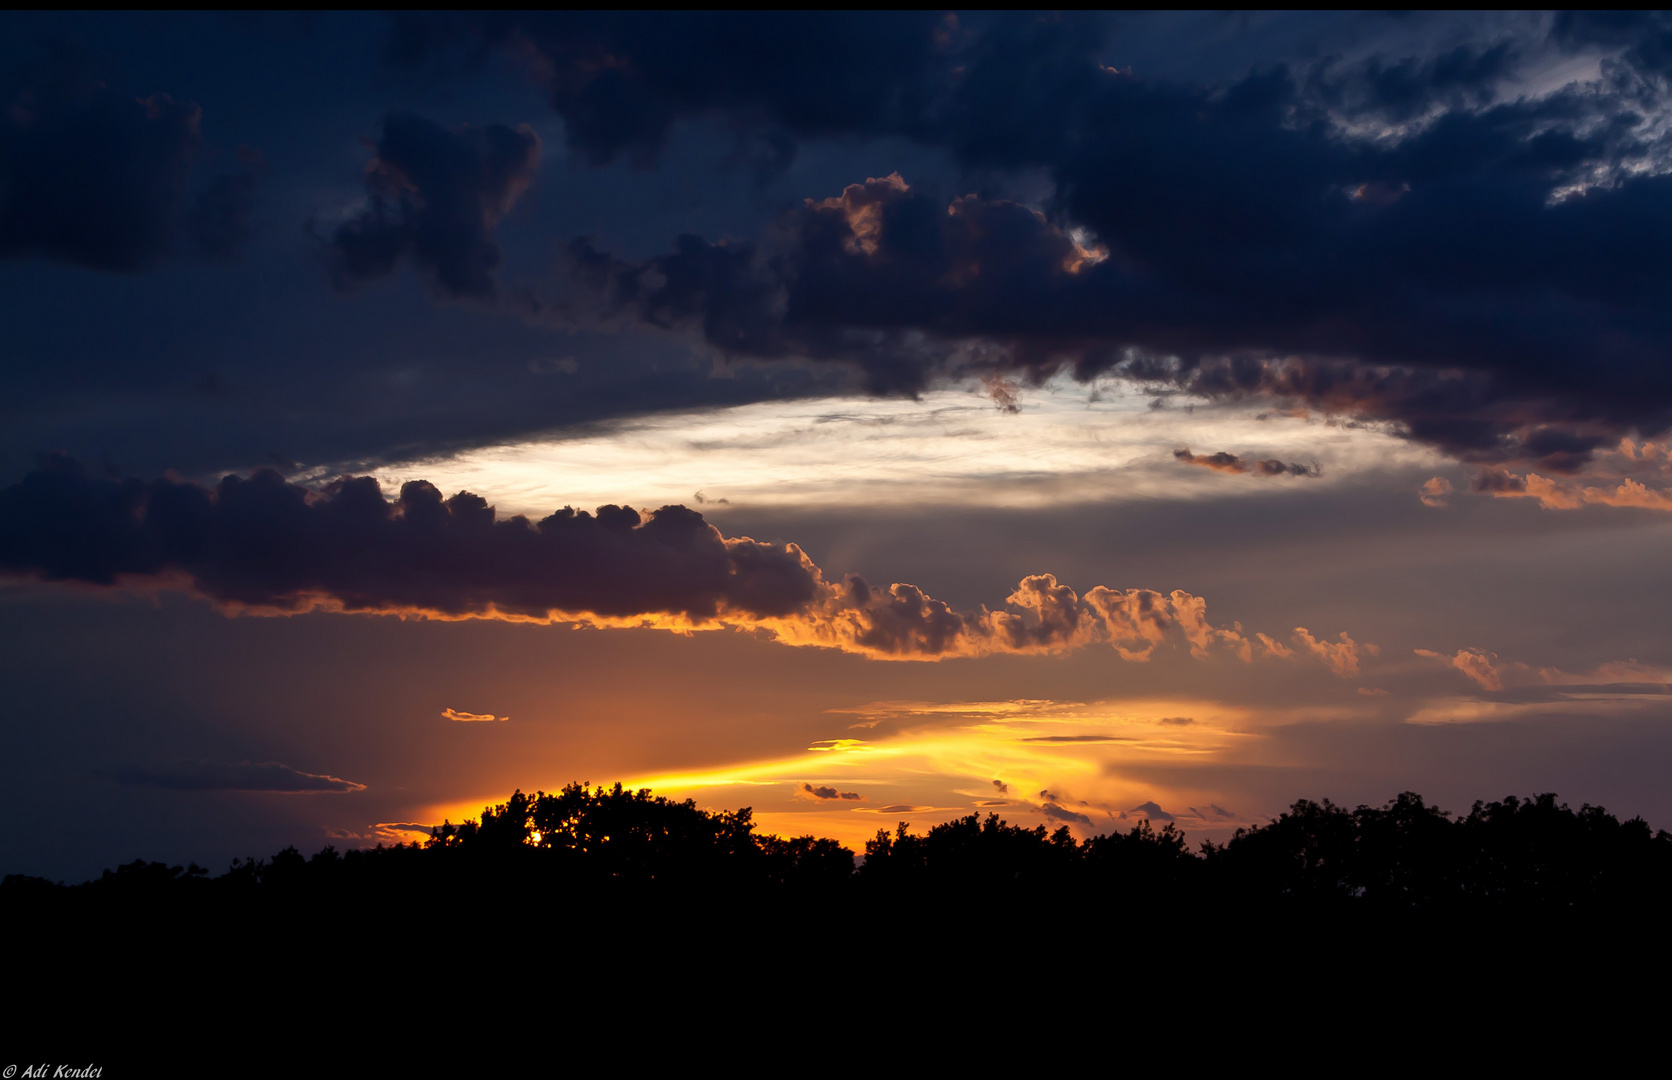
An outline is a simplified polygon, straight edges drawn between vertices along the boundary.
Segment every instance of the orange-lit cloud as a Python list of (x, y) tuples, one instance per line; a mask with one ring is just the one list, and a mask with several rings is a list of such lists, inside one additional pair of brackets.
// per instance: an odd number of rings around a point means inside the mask
[(1378, 645), (1356, 643), (1345, 630), (1339, 634), (1336, 642), (1315, 638), (1305, 627), (1296, 627), (1294, 638), (1305, 650), (1318, 657), (1338, 675), (1344, 678), (1357, 676), (1362, 654), (1373, 655), (1380, 651)]
[[(644, 513), (613, 504), (591, 513), (565, 508), (535, 523), (521, 516), (500, 520), (486, 500), (464, 491), (446, 499), (432, 484), (409, 480), (392, 503), (372, 477), (341, 479), (320, 492), (287, 483), (272, 471), (224, 478), (215, 490), (167, 479), (149, 484), (94, 478), (74, 462), (56, 461), (0, 493), (0, 527), (13, 518), (33, 522), (31, 529), (0, 529), (0, 570), (92, 583), (180, 583), (231, 611), (278, 615), (320, 610), (449, 619), (478, 619), (691, 631), (732, 627), (761, 632), (785, 644), (832, 648), (880, 659), (922, 660), (1002, 654), (1059, 655), (1102, 643), (1128, 661), (1147, 661), (1163, 644), (1183, 645), (1199, 660), (1220, 652), (1251, 661), (1252, 643), (1239, 624), (1212, 625), (1203, 598), (1180, 590), (1092, 588), (1083, 594), (1046, 573), (1023, 578), (999, 609), (960, 610), (905, 582), (878, 587), (853, 574), (833, 582), (796, 545), (725, 537), (699, 513), (679, 505)], [(1349, 638), (1322, 645), (1300, 630), (1298, 638), (1342, 675), (1357, 673), (1358, 649)], [(86, 505), (106, 506), (110, 513), (87, 514)]]
[(1278, 459), (1246, 459), (1224, 451), (1206, 455), (1194, 454), (1186, 447), (1174, 451), (1175, 460), (1188, 465), (1201, 466), (1218, 471), (1239, 474), (1246, 473), (1261, 477), (1294, 476), (1315, 478), (1323, 474), (1316, 464), (1310, 466), (1292, 462), (1286, 463)]
[(440, 715), (446, 720), (460, 722), (503, 722), (509, 720), (508, 716), (496, 716), (491, 713), (481, 714), (460, 711), (445, 707)]
[(1454, 492), (1454, 488), (1450, 481), (1442, 477), (1436, 476), (1426, 481), (1419, 489), (1420, 498), (1424, 505), (1432, 507), (1441, 507), (1447, 505), (1450, 497)]
[(1423, 657), (1442, 660), (1461, 672), (1484, 689), (1490, 691), (1501, 691), (1504, 687), (1500, 669), (1496, 662), (1496, 655), (1474, 648), (1464, 648), (1449, 656), (1426, 649), (1415, 649), (1415, 654)]

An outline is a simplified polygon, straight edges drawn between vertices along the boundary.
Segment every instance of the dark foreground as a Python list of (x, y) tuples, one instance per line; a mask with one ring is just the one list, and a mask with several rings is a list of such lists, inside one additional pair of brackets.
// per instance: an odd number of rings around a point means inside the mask
[(522, 795), (420, 845), (243, 861), (215, 879), (199, 869), (135, 863), (73, 888), (13, 875), (0, 886), (9, 996), (2, 1063), (102, 1064), (104, 1076), (517, 1076), (1064, 1075), (1594, 1076), (1663, 1075), (1672, 836), (1589, 807), (1574, 811), (1548, 797), (1483, 804), (1455, 819), (1406, 794), (1381, 809), (1300, 802), (1277, 821), (1192, 853), (1177, 832), (1147, 827), (1085, 841), (969, 816), (915, 836), (902, 829), (868, 843), (863, 864), (833, 841), (759, 836), (747, 810), (714, 814), (640, 793), (571, 787), (555, 795)]

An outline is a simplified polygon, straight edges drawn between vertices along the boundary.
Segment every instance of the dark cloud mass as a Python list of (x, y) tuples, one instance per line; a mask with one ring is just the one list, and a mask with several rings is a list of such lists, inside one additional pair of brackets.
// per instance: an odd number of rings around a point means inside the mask
[(138, 99), (117, 92), (95, 79), (81, 58), (63, 47), (55, 50), (42, 74), (19, 85), (0, 83), (0, 186), (0, 257), (34, 256), (98, 269), (131, 272), (146, 269), (170, 249), (189, 174), (200, 145), (200, 109), (195, 103), (175, 101), (164, 92)]
[[(1657, 165), (1665, 149), (1648, 114), (1663, 105), (1648, 28), (1608, 32), (1638, 42), (1597, 81), (1538, 96), (1503, 97), (1497, 90), (1521, 69), (1519, 47), (1461, 46), (1431, 58), (1275, 63), (1222, 86), (1172, 84), (1108, 66), (1122, 45), (1103, 19), (1030, 15), (979, 19), (966, 25), (911, 18), (873, 20), (866, 52), (835, 51), (848, 64), (870, 63), (877, 86), (844, 108), (839, 81), (813, 66), (700, 80), (712, 61), (666, 64), (671, 42), (726, 35), (729, 17), (496, 22), (491, 34), (527, 40), (550, 62), (557, 108), (599, 154), (659, 142), (674, 117), (714, 112), (781, 125), (798, 134), (897, 135), (944, 148), (972, 168), (1043, 169), (1055, 188), (1041, 213), (999, 196), (947, 194), (886, 176), (792, 210), (756, 242), (680, 237), (668, 254), (637, 261), (611, 259), (583, 240), (573, 249), (577, 267), (616, 305), (658, 325), (690, 325), (736, 356), (813, 356), (857, 363), (874, 390), (910, 390), (949, 366), (1119, 375), (1216, 396), (1262, 393), (1392, 423), (1411, 436), (1472, 460), (1549, 457), (1538, 444), (1560, 435), (1569, 469), (1619, 430), (1661, 431), (1672, 422), (1672, 324), (1667, 313), (1672, 181)], [(849, 43), (842, 17), (786, 16), (786, 40)], [(585, 135), (578, 100), (596, 94), (595, 117), (629, 109), (616, 145)], [(1570, 19), (1556, 38), (1526, 48), (1561, 51), (1588, 33)], [(591, 57), (616, 57), (605, 74)]]
[(631, 508), (605, 505), (594, 514), (564, 510), (536, 524), (520, 517), (497, 522), (492, 508), (479, 497), (464, 492), (447, 499), (427, 482), (408, 482), (392, 505), (370, 478), (345, 479), (319, 497), (265, 469), (246, 479), (229, 475), (213, 491), (185, 482), (98, 479), (71, 462), (56, 459), (0, 493), (0, 567), (48, 578), (110, 584), (119, 578), (185, 575), (196, 590), (224, 604), (302, 611), (323, 600), (349, 611), (412, 610), (447, 616), (482, 615), (543, 618), (554, 611), (590, 612), (603, 617), (673, 615), (703, 620), (731, 610), (758, 617), (786, 615), (809, 604), (819, 585), (816, 571), (796, 549), (723, 538), (696, 513), (668, 506), (645, 518)]
[(430, 274), (441, 293), (454, 298), (492, 300), (496, 294), (494, 274), (503, 257), (492, 235), (495, 226), (532, 182), (539, 161), (540, 139), (527, 125), (512, 128), (501, 124), (454, 130), (410, 113), (392, 113), (384, 120), (384, 130), (366, 174), (368, 204), (363, 213), (338, 227), (332, 241), (337, 279), (344, 284), (388, 276), (401, 258), (409, 257)]

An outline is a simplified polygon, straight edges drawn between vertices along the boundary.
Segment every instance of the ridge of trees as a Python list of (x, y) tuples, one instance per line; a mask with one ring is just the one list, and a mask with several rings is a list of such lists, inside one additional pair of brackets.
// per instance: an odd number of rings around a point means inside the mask
[(1229, 899), (1310, 909), (1434, 911), (1460, 907), (1560, 909), (1649, 905), (1672, 898), (1672, 834), (1586, 804), (1576, 811), (1549, 794), (1476, 803), (1466, 815), (1453, 815), (1406, 791), (1379, 808), (1300, 799), (1271, 823), (1240, 829), (1221, 845), (1205, 841), (1193, 852), (1172, 822), (1157, 830), (1146, 820), (1124, 831), (1077, 840), (1068, 829), (1013, 825), (994, 814), (962, 816), (915, 834), (905, 822), (865, 843), (864, 860), (833, 840), (807, 836), (786, 839), (758, 832), (750, 809), (711, 811), (640, 791), (571, 784), (556, 793), (518, 791), (471, 821), (438, 825), (427, 840), (341, 852), (330, 846), (307, 858), (291, 846), (267, 859), (237, 859), (225, 874), (211, 878), (205, 868), (136, 860), (76, 887), (15, 874), (0, 882), (0, 899), (41, 899), (68, 894), (109, 899), (240, 894), (314, 898), (419, 887), (464, 889), (511, 880), (586, 887), (620, 897), (677, 890), (889, 895), (1050, 890), (1085, 892), (1139, 890), (1152, 901), (1182, 903)]

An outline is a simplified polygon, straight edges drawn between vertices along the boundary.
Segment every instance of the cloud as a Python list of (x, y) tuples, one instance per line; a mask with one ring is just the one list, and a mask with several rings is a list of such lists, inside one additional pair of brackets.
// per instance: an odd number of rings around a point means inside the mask
[(1177, 716), (1175, 717), (1165, 717), (1159, 718), (1157, 722), (1161, 724), (1181, 726), (1191, 725), (1195, 723), (1194, 719), (1190, 717)]
[(1052, 801), (1047, 801), (1039, 808), (1042, 815), (1051, 820), (1067, 823), (1079, 824), (1090, 827), (1093, 823), (1088, 815), (1066, 809)]
[(1133, 741), (1125, 737), (1101, 735), (1058, 735), (1056, 736), (1040, 736), (1024, 737), (1021, 742), (1032, 743), (1081, 744)]
[(1304, 650), (1318, 657), (1338, 675), (1344, 678), (1358, 675), (1362, 653), (1374, 654), (1380, 651), (1376, 645), (1356, 643), (1344, 630), (1335, 642), (1316, 638), (1303, 627), (1296, 627), (1294, 638)]
[[(213, 490), (172, 478), (149, 482), (93, 476), (73, 460), (51, 456), (18, 483), (0, 491), (0, 572), (103, 585), (129, 584), (188, 588), (234, 612), (285, 614), (317, 610), (693, 630), (734, 626), (762, 631), (787, 644), (835, 648), (878, 658), (915, 660), (1000, 654), (1058, 655), (1101, 643), (1129, 661), (1147, 661), (1162, 644), (1186, 648), (1198, 660), (1221, 654), (1252, 660), (1251, 642), (1239, 625), (1215, 626), (1206, 617), (1206, 600), (1185, 592), (1093, 587), (1082, 595), (1046, 573), (1023, 578), (1000, 609), (959, 610), (905, 583), (876, 588), (855, 574), (833, 582), (795, 545), (725, 537), (699, 514), (679, 505), (648, 512), (608, 504), (591, 513), (566, 508), (534, 523), (519, 515), (501, 521), (483, 498), (463, 491), (447, 499), (427, 481), (408, 481), (391, 503), (371, 477), (342, 478), (317, 491), (288, 483), (271, 470), (224, 477)], [(1316, 642), (1297, 632), (1341, 674), (1356, 672), (1357, 644)]]
[(1009, 794), (1009, 786), (1001, 781), (994, 779), (992, 784), (999, 794)]
[(1621, 478), (1615, 486), (1586, 484), (1555, 479), (1531, 472), (1520, 477), (1500, 469), (1483, 471), (1471, 486), (1474, 492), (1500, 498), (1535, 498), (1544, 509), (1573, 510), (1585, 505), (1598, 505), (1672, 512), (1672, 487), (1658, 491), (1631, 477)]
[(248, 761), (233, 763), (189, 761), (171, 767), (126, 769), (116, 775), (122, 783), (186, 791), (229, 790), (299, 794), (355, 792), (365, 790), (365, 785), (332, 776), (305, 773), (276, 762), (252, 763)]
[(0, 112), (0, 257), (39, 257), (102, 270), (135, 272), (147, 269), (170, 250), (188, 178), (200, 147), (200, 107), (160, 93), (141, 99), (119, 93), (98, 81), (81, 57), (62, 46), (55, 48), (40, 77), (22, 86), (0, 84), (4, 107)]
[(856, 792), (840, 792), (836, 788), (825, 786), (815, 787), (807, 783), (803, 783), (802, 791), (819, 800), (835, 800), (858, 801), (863, 800), (863, 796)]
[(366, 173), (368, 204), (359, 215), (337, 227), (332, 239), (336, 280), (345, 285), (387, 276), (401, 259), (409, 257), (430, 275), (439, 291), (450, 298), (492, 301), (496, 293), (494, 274), (502, 258), (492, 230), (531, 184), (538, 165), (541, 141), (528, 125), (449, 128), (409, 113), (391, 113), (384, 120), (384, 131)]
[(1317, 478), (1323, 474), (1317, 465), (1308, 466), (1297, 463), (1284, 463), (1278, 459), (1248, 460), (1226, 452), (1219, 452), (1209, 455), (1194, 455), (1187, 447), (1174, 451), (1174, 458), (1184, 464), (1203, 466), (1218, 471), (1233, 473), (1249, 473), (1259, 477), (1290, 476)]
[[(664, 255), (626, 262), (580, 243), (574, 261), (615, 306), (660, 327), (690, 327), (733, 356), (822, 358), (857, 365), (874, 391), (912, 391), (946, 370), (1035, 378), (1055, 370), (1107, 374), (1221, 398), (1260, 395), (1380, 424), (1467, 461), (1535, 461), (1567, 471), (1625, 431), (1662, 432), (1672, 423), (1672, 327), (1660, 300), (1672, 271), (1656, 254), (1672, 242), (1664, 134), (1641, 119), (1654, 95), (1626, 72), (1663, 77), (1646, 44), (1666, 29), (1662, 20), (1627, 31), (1620, 76), (1500, 99), (1525, 54), (1593, 47), (1574, 36), (1457, 46), (1425, 56), (1318, 59), (1261, 66), (1234, 80), (1197, 86), (1109, 68), (1111, 23), (1103, 18), (971, 15), (952, 31), (928, 17), (869, 21), (861, 34), (847, 16), (789, 16), (745, 27), (729, 15), (692, 16), (662, 25), (626, 18), (511, 18), (482, 33), (538, 52), (571, 141), (602, 162), (633, 148), (652, 154), (678, 119), (715, 114), (801, 136), (901, 137), (945, 150), (966, 167), (1035, 170), (1050, 182), (1049, 215), (997, 195), (946, 195), (891, 174), (809, 197), (755, 242), (681, 236)], [(714, 59), (691, 60), (674, 38), (721, 43)]]
[(1495, 662), (1497, 656), (1475, 648), (1465, 648), (1450, 656), (1424, 649), (1414, 649), (1416, 655), (1428, 658), (1441, 660), (1460, 671), (1483, 689), (1490, 691), (1501, 691), (1504, 687), (1500, 668)]
[(1158, 805), (1152, 801), (1147, 801), (1137, 806), (1129, 809), (1126, 813), (1137, 813), (1142, 814), (1150, 820), (1157, 820), (1165, 822), (1175, 821), (1175, 816), (1165, 811)]
[(1454, 491), (1453, 485), (1445, 478), (1436, 476), (1429, 479), (1419, 488), (1420, 498), (1424, 505), (1432, 507), (1442, 507), (1448, 504), (1449, 497)]
[(450, 721), (463, 722), (504, 722), (509, 720), (508, 716), (501, 717), (491, 714), (478, 714), (460, 711), (449, 708), (444, 708), (441, 713), (442, 718)]

